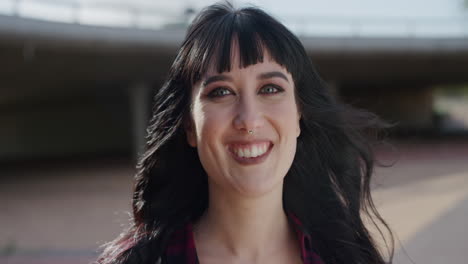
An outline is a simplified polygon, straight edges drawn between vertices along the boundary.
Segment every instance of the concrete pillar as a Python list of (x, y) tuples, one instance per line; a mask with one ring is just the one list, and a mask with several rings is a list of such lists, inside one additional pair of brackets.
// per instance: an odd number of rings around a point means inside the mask
[(330, 92), (331, 96), (335, 98), (338, 102), (342, 102), (339, 91), (339, 87), (340, 87), (338, 82), (333, 80), (331, 81), (327, 81), (327, 86)]
[(144, 147), (146, 142), (146, 131), (148, 123), (151, 113), (151, 104), (152, 100), (151, 93), (151, 87), (148, 83), (140, 82), (132, 85), (129, 90), (130, 94), (130, 103), (132, 122), (133, 147), (134, 157), (136, 158), (145, 151)]

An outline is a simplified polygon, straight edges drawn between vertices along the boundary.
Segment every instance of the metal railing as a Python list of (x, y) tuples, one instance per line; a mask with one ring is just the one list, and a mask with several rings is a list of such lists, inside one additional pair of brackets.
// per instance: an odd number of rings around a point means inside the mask
[[(35, 18), (77, 24), (146, 29), (159, 29), (170, 26), (184, 28), (193, 16), (194, 10), (188, 7), (181, 7), (177, 10), (169, 10), (165, 7), (154, 2), (141, 2), (118, 0), (2, 0), (4, 8), (7, 15), (29, 18)], [(468, 13), (466, 16), (441, 18), (433, 17), (422, 18), (374, 17), (303, 16), (278, 16), (286, 25), (299, 35), (307, 36), (311, 35), (318, 36), (346, 36), (361, 37), (376, 36), (415, 37), (468, 37)]]
[(73, 23), (87, 25), (142, 28), (157, 29), (169, 24), (188, 23), (189, 17), (182, 11), (172, 11), (159, 8), (155, 5), (141, 6), (136, 5), (129, 1), (95, 1), (73, 0), (1, 0), (4, 2), (0, 6), (4, 5), (4, 14), (20, 17), (41, 19), (58, 22)]
[(421, 37), (429, 37), (433, 36), (444, 37), (468, 37), (468, 16), (464, 17), (422, 17), (418, 18), (398, 17), (373, 17), (369, 16), (363, 17), (334, 17), (326, 16), (296, 17), (286, 17), (282, 20), (288, 27), (300, 35), (310, 35), (312, 31), (313, 35), (336, 36), (352, 36), (356, 37), (375, 36)]

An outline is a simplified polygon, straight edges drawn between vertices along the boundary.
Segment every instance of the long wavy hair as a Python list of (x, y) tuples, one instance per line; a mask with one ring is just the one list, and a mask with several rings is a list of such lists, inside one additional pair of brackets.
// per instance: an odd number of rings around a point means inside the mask
[(393, 238), (388, 227), (376, 210), (371, 198), (370, 183), (374, 165), (374, 159), (370, 142), (365, 135), (380, 125), (379, 119), (367, 112), (359, 111), (338, 103), (331, 96), (329, 90), (316, 71), (299, 39), (279, 22), (258, 8), (251, 7), (236, 9), (227, 3), (210, 6), (201, 11), (189, 27), (185, 39), (171, 68), (165, 83), (156, 93), (148, 133), (145, 152), (138, 161), (135, 187), (133, 195), (133, 217), (131, 226), (115, 240), (107, 244), (97, 263), (104, 264), (138, 264), (154, 263), (163, 255), (166, 244), (173, 231), (190, 222), (196, 222), (208, 207), (208, 189), (207, 176), (201, 164), (196, 150), (187, 144), (184, 126), (190, 116), (191, 93), (192, 87), (213, 64), (218, 72), (231, 71), (231, 50), (234, 37), (238, 43), (240, 66), (244, 67), (261, 62), (265, 51), (269, 53), (273, 60), (287, 69), (292, 75), (296, 89), (296, 96), (301, 115), (300, 125), (301, 133), (297, 140), (297, 150), (293, 163), (284, 180), (283, 207), (301, 221), (305, 230), (312, 235), (314, 249), (327, 264), (341, 263), (352, 264), (362, 263), (385, 264), (384, 256), (365, 225), (367, 219), (374, 223), (382, 236), (383, 230), (388, 231), (392, 243), (386, 243), (390, 258), (393, 254)]

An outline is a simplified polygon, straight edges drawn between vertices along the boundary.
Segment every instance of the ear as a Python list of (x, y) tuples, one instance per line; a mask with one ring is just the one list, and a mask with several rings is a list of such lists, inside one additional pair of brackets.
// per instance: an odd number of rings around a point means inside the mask
[(193, 122), (190, 117), (184, 123), (184, 127), (188, 144), (193, 147), (196, 147), (197, 145), (196, 134)]
[(301, 132), (300, 123), (301, 118), (301, 114), (299, 111), (298, 113), (297, 128), (296, 137), (299, 137)]

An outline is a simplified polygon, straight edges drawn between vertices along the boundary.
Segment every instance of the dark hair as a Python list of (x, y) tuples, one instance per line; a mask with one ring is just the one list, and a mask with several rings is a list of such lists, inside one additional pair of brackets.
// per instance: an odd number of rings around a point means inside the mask
[[(370, 183), (374, 162), (371, 145), (362, 133), (379, 126), (379, 120), (372, 114), (356, 110), (335, 102), (326, 86), (314, 68), (301, 43), (286, 27), (261, 10), (254, 7), (235, 9), (229, 4), (216, 4), (204, 9), (194, 20), (188, 29), (187, 35), (171, 68), (166, 82), (156, 93), (152, 118), (149, 125), (146, 151), (141, 157), (137, 166), (136, 183), (133, 198), (133, 220), (130, 228), (122, 233), (120, 237), (108, 244), (97, 263), (105, 264), (154, 263), (163, 253), (166, 244), (172, 232), (188, 222), (196, 222), (208, 207), (207, 175), (202, 167), (196, 150), (188, 145), (183, 127), (189, 115), (192, 85), (198, 81), (211, 65), (215, 65), (217, 72), (230, 71), (232, 40), (238, 43), (240, 67), (245, 67), (262, 61), (264, 52), (268, 51), (273, 60), (287, 69), (291, 74), (295, 83), (297, 100), (301, 114), (300, 127), (302, 132), (298, 138), (296, 155), (289, 171), (285, 177), (283, 203), (286, 210), (296, 215), (313, 239), (315, 250), (327, 264), (340, 263), (385, 263), (384, 258), (362, 220), (367, 216), (375, 224), (379, 220), (392, 235), (387, 226), (374, 207), (370, 192)], [(393, 238), (389, 257), (393, 255)]]

